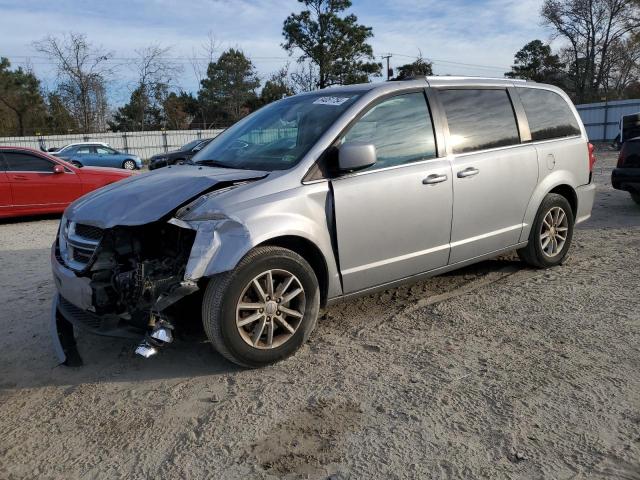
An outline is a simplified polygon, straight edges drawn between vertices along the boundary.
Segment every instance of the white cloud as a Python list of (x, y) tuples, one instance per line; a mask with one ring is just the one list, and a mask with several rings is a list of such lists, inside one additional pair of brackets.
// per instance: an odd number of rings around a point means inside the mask
[[(2, 42), (0, 53), (19, 63), (29, 56), (36, 72), (48, 79), (53, 76), (51, 65), (33, 49), (32, 43), (48, 34), (60, 34), (70, 31), (85, 32), (92, 42), (115, 52), (116, 57), (132, 57), (135, 50), (155, 42), (173, 48), (173, 55), (181, 58), (184, 65), (183, 87), (190, 89), (197, 88), (188, 59), (202, 44), (211, 30), (223, 48), (239, 47), (252, 57), (261, 75), (266, 76), (289, 61), (294, 62), (282, 48), (282, 23), (288, 14), (301, 8), (296, 0), (195, 0), (188, 2), (165, 0), (126, 0), (82, 2), (70, 0), (0, 1), (0, 27)], [(500, 75), (511, 65), (514, 53), (527, 42), (535, 38), (548, 39), (548, 35), (540, 25), (539, 11), (542, 0), (390, 0), (383, 2), (368, 0), (355, 0), (352, 11), (358, 16), (360, 22), (373, 27), (375, 37), (371, 42), (378, 57), (387, 52), (415, 56), (421, 51), (425, 57), (434, 59), (436, 73), (483, 75)], [(395, 66), (411, 61), (409, 57), (397, 56), (391, 60)], [(462, 64), (488, 65), (495, 68), (480, 68)], [(119, 81), (125, 82), (129, 74), (124, 70)]]

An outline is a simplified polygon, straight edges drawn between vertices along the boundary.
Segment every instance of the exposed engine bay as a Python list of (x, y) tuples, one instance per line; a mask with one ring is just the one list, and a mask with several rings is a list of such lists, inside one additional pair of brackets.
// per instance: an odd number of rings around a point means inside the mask
[[(64, 264), (74, 270), (76, 276), (88, 283), (91, 298), (85, 316), (93, 322), (94, 330), (108, 330), (112, 332), (122, 324), (146, 331), (144, 338), (136, 350), (138, 354), (148, 357), (156, 353), (158, 348), (173, 340), (172, 305), (199, 289), (195, 282), (183, 281), (187, 263), (197, 232), (160, 221), (142, 226), (126, 227), (115, 227), (105, 230), (85, 224), (78, 224), (62, 219), (56, 254)], [(61, 307), (74, 308), (61, 291)]]
[(181, 286), (187, 262), (195, 237), (195, 232), (166, 223), (159, 222), (139, 227), (116, 227), (106, 231), (86, 274), (90, 277), (94, 296), (95, 313), (99, 315), (110, 314), (129, 314), (134, 323), (144, 325), (149, 317), (149, 311), (159, 313), (162, 309), (162, 301)]

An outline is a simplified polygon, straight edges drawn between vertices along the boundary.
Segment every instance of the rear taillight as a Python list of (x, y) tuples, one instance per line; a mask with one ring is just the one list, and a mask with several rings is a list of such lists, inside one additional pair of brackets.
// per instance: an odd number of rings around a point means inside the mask
[(589, 159), (588, 157), (589, 163), (589, 172), (593, 172), (593, 169), (596, 162), (595, 148), (593, 144), (589, 143), (588, 145)]
[(619, 154), (617, 164), (617, 168), (619, 168), (623, 166), (625, 161), (624, 149), (621, 149), (620, 153)]

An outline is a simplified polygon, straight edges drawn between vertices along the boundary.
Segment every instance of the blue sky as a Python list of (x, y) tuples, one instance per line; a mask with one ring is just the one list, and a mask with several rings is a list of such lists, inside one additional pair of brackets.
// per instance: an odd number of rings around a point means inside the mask
[[(142, 0), (0, 0), (0, 56), (7, 56), (15, 66), (30, 62), (34, 70), (49, 84), (54, 76), (51, 65), (34, 50), (32, 43), (46, 35), (72, 31), (86, 33), (90, 41), (114, 53), (116, 59), (133, 57), (136, 50), (155, 43), (172, 47), (172, 56), (183, 65), (183, 72), (177, 82), (180, 87), (190, 90), (197, 89), (197, 81), (188, 58), (195, 55), (202, 56), (201, 47), (210, 31), (222, 49), (237, 46), (253, 59), (259, 73), (263, 78), (289, 62), (295, 70), (295, 58), (288, 57), (280, 45), (282, 24), (288, 13), (302, 9), (297, 0), (194, 0), (188, 1)], [(351, 11), (357, 15), (360, 22), (373, 27), (374, 37), (371, 42), (377, 57), (393, 52), (392, 67), (408, 62), (420, 52), (433, 61), (436, 74), (501, 76), (512, 63), (514, 53), (527, 42), (535, 38), (550, 41), (550, 32), (540, 25), (539, 12), (542, 0), (390, 0), (382, 2), (370, 0), (354, 0)], [(131, 80), (127, 68), (122, 68), (115, 81), (124, 84)]]

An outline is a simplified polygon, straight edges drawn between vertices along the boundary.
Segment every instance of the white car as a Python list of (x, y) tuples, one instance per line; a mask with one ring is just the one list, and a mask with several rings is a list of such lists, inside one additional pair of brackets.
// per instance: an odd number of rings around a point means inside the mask
[(86, 145), (97, 145), (112, 148), (109, 143), (90, 141), (88, 142), (76, 142), (68, 144), (60, 148), (53, 147), (47, 150), (51, 155), (57, 156), (67, 149), (77, 146)]

